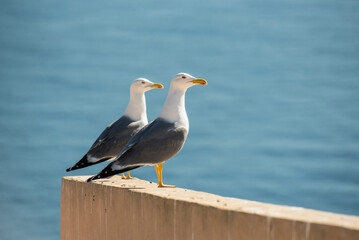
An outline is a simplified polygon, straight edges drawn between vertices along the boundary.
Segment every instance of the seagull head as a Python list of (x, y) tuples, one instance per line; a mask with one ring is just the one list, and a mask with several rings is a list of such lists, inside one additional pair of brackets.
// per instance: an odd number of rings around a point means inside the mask
[(154, 83), (145, 78), (138, 78), (132, 83), (130, 89), (135, 92), (143, 93), (149, 90), (156, 88), (163, 88), (163, 85), (158, 83)]
[(207, 81), (206, 80), (197, 78), (189, 74), (185, 73), (177, 73), (173, 79), (172, 78), (171, 84), (173, 87), (185, 90), (188, 88), (198, 84), (203, 85), (207, 85)]

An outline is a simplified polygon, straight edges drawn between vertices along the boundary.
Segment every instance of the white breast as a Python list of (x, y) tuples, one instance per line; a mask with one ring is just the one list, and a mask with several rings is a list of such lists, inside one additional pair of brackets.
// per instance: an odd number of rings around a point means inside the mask
[(176, 89), (170, 88), (167, 98), (164, 104), (160, 114), (159, 117), (160, 117), (170, 122), (175, 123), (176, 123), (176, 126), (181, 127), (185, 127), (188, 132), (189, 128), (189, 123), (185, 107), (185, 90)]

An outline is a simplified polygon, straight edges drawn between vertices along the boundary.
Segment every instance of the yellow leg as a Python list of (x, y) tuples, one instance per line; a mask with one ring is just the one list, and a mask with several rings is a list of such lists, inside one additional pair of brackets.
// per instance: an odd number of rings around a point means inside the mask
[(130, 176), (130, 170), (129, 172), (128, 170), (126, 179), (133, 179), (135, 178)]
[(158, 181), (158, 187), (170, 187), (175, 188), (175, 186), (169, 185), (164, 185), (162, 180), (162, 176), (163, 164), (161, 163), (157, 165), (155, 165), (155, 167), (158, 179), (159, 183)]
[(123, 174), (125, 173), (121, 173), (121, 177), (122, 179), (126, 179), (125, 175)]
[(156, 172), (158, 179), (159, 185), (160, 187), (160, 182), (162, 185), (162, 173), (160, 169), (160, 166), (159, 165), (155, 165)]
[(157, 165), (155, 165), (156, 175), (157, 173), (158, 180), (160, 183), (160, 177), (161, 173), (159, 171), (159, 166)]

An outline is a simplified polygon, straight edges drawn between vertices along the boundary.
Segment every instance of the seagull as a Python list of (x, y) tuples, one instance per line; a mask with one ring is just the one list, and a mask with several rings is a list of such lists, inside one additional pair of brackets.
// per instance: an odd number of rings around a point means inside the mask
[[(66, 169), (67, 172), (74, 170), (83, 168), (105, 161), (112, 160), (119, 154), (131, 137), (135, 134), (142, 128), (148, 124), (146, 108), (145, 92), (155, 88), (163, 88), (163, 85), (158, 83), (154, 83), (144, 78), (138, 78), (130, 85), (130, 99), (123, 116), (111, 124), (103, 131), (80, 161), (70, 168)], [(126, 178), (122, 173), (122, 178), (131, 179), (129, 171)]]
[(101, 172), (87, 180), (88, 183), (94, 180), (108, 177), (147, 165), (154, 165), (155, 167), (158, 179), (158, 187), (175, 187), (170, 185), (164, 185), (162, 178), (163, 163), (171, 158), (181, 150), (185, 142), (189, 128), (189, 123), (185, 107), (185, 94), (188, 88), (198, 84), (203, 85), (207, 84), (206, 80), (193, 77), (189, 74), (185, 73), (178, 73), (172, 80), (170, 85), (169, 92), (159, 116), (149, 124), (144, 127), (130, 139), (119, 155), (106, 167)]

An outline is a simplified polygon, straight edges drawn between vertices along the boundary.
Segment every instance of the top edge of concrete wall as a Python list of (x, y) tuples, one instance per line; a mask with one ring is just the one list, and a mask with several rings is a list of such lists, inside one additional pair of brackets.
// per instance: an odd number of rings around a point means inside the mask
[(84, 183), (84, 184), (96, 184), (108, 187), (127, 189), (130, 191), (138, 192), (142, 194), (148, 194), (167, 199), (194, 203), (205, 206), (231, 211), (240, 212), (273, 218), (284, 219), (288, 219), (294, 221), (309, 223), (314, 223), (335, 226), (355, 230), (359, 230), (359, 217), (355, 216), (339, 214), (296, 207), (278, 205), (233, 198), (224, 197), (213, 194), (185, 189), (179, 188), (158, 188), (156, 183), (154, 183), (138, 179), (126, 180), (121, 179), (119, 176), (114, 176), (108, 179), (99, 180), (89, 183), (85, 180), (91, 176), (70, 176), (63, 178), (63, 181), (74, 181)]

